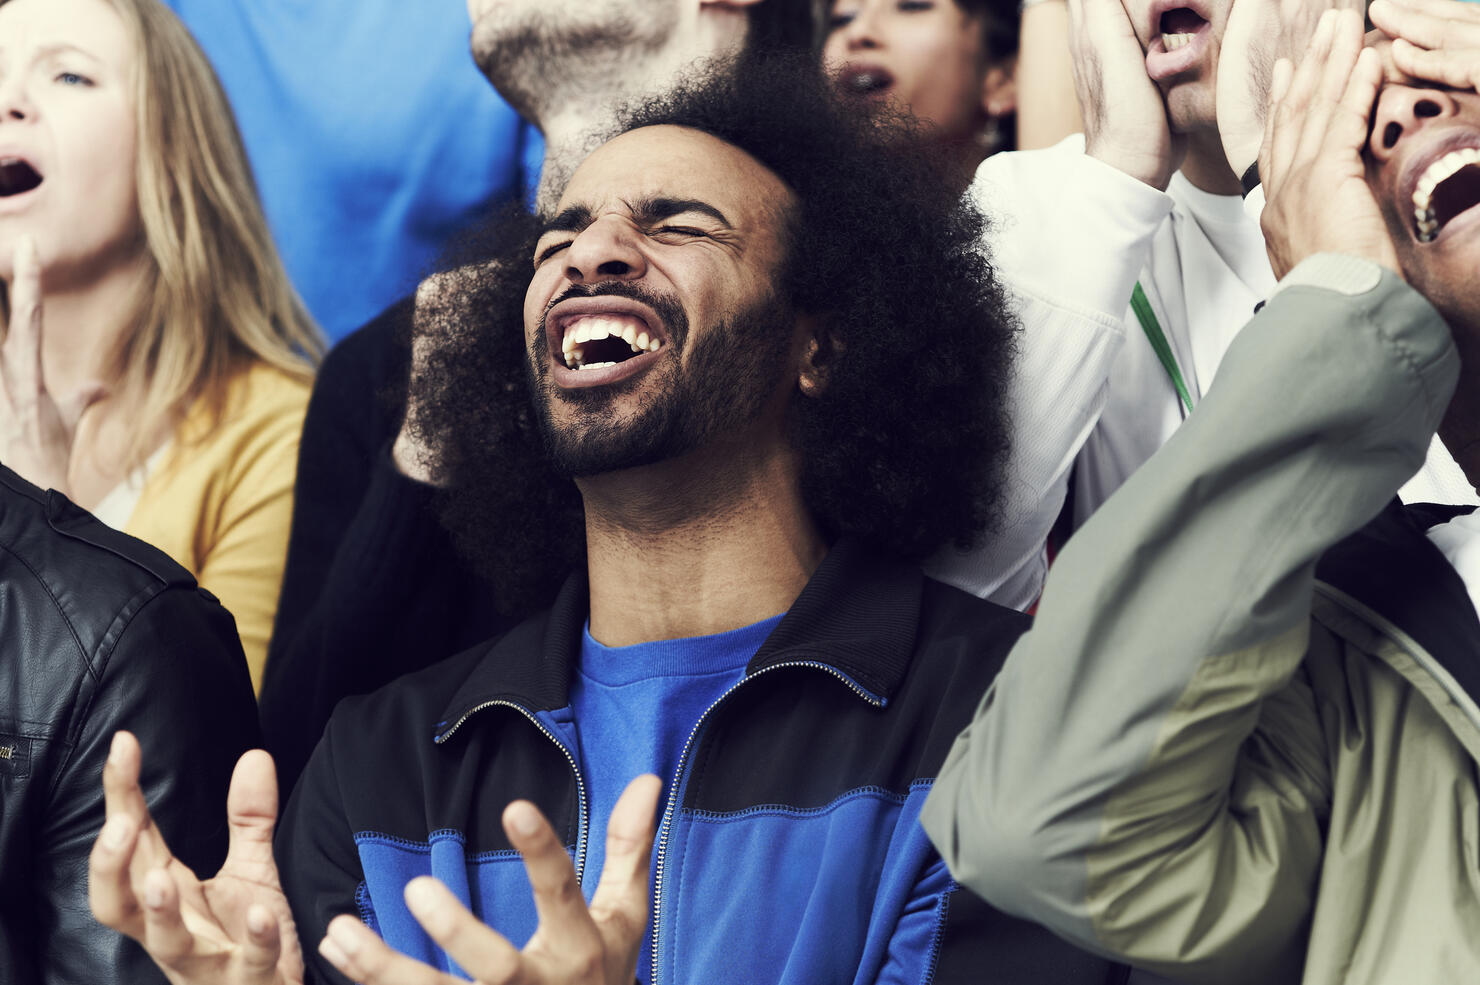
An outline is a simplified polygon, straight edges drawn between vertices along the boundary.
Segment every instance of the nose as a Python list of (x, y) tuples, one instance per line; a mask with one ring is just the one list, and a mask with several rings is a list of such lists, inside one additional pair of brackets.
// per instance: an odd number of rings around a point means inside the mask
[(861, 5), (842, 29), (843, 37), (847, 50), (851, 52), (880, 49), (882, 35), (879, 29), (879, 15), (874, 4), (866, 3)]
[(641, 278), (646, 273), (646, 260), (639, 244), (640, 232), (626, 219), (613, 213), (597, 219), (578, 234), (566, 250), (566, 277), (573, 283), (589, 283), (607, 280), (633, 280)]
[(1391, 159), (1402, 140), (1417, 133), (1431, 120), (1453, 117), (1459, 109), (1450, 94), (1442, 90), (1390, 84), (1385, 86), (1378, 100), (1368, 144), (1369, 151), (1376, 162), (1384, 163)]
[(0, 120), (24, 121), (35, 116), (35, 109), (30, 101), (21, 77), (17, 74), (9, 79), (0, 78)]

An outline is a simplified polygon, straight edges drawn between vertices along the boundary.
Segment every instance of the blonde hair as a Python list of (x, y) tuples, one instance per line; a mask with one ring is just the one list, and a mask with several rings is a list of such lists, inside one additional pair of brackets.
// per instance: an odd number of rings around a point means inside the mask
[[(157, 0), (104, 0), (118, 12), (133, 40), (135, 59), (132, 85), (137, 133), (137, 202), (149, 263), (133, 328), (122, 336), (106, 367), (133, 421), (134, 440), (123, 450), (129, 468), (142, 464), (161, 426), (177, 427), (196, 400), (206, 401), (212, 425), (222, 418), (232, 377), (257, 360), (300, 378), (310, 379), (325, 348), (323, 338), (291, 284), (272, 241), (230, 105), (206, 57), (179, 19)], [(3, 287), (0, 283), (0, 314), (8, 314)]]

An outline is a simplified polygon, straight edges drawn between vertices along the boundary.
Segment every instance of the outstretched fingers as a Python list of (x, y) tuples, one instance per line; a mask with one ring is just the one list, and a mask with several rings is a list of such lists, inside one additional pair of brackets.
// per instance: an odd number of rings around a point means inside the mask
[(457, 964), (485, 985), (502, 985), (519, 981), (525, 970), (523, 956), (507, 939), (480, 921), (439, 881), (430, 877), (420, 877), (409, 882), (403, 894), (409, 909), (429, 935)]
[(114, 734), (102, 776), (106, 820), (110, 822), (117, 818), (127, 818), (137, 837), (131, 864), (136, 877), (140, 879), (146, 870), (166, 867), (173, 857), (154, 823), (139, 784), (142, 755), (137, 739), (125, 730)]
[[(461, 985), (460, 980), (393, 950), (378, 936), (353, 917), (341, 914), (329, 923), (326, 936), (319, 946), (319, 953), (345, 976), (364, 985)], [(475, 968), (463, 966), (487, 985), (502, 985), (511, 979), (491, 979), (479, 974)]]
[(552, 946), (552, 952), (580, 956), (599, 953), (600, 938), (585, 902), (570, 856), (546, 819), (531, 802), (520, 800), (510, 804), (503, 813), (503, 826), (511, 844), (520, 852), (529, 878), (540, 923), (539, 935)]
[(272, 841), (277, 813), (277, 789), (275, 772), (271, 756), (263, 750), (250, 750), (240, 757), (233, 772), (227, 797), (228, 851), (223, 870), (274, 885), (278, 883), (276, 866), (272, 853)]
[(141, 906), (134, 890), (130, 868), (139, 832), (138, 824), (128, 815), (116, 814), (107, 819), (90, 853), (89, 866), (89, 903), (94, 917), (104, 925), (142, 942), (144, 934)]
[(649, 908), (649, 872), (658, 805), (663, 784), (656, 775), (646, 774), (632, 780), (621, 795), (608, 820), (605, 863), (589, 910), (602, 935), (608, 953), (629, 954), (635, 958), (647, 924)]
[(269, 908), (259, 903), (249, 906), (246, 916), (246, 935), (240, 943), (239, 960), (249, 983), (267, 983), (276, 981), (283, 950), (283, 944), (279, 921)]

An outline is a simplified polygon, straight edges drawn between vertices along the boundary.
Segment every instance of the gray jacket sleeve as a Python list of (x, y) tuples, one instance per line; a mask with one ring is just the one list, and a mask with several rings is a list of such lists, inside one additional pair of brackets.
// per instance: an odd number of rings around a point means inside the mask
[[(1040, 921), (1077, 944), (1192, 982), (1281, 980), (1297, 964), (1321, 851), (1322, 800), (1329, 800), (1313, 700), (1295, 676), (1306, 647), (1315, 562), (1325, 549), (1369, 520), (1420, 465), (1457, 379), (1458, 364), (1447, 329), (1436, 310), (1392, 273), (1355, 259), (1322, 254), (1293, 271), (1228, 352), (1212, 390), (1181, 430), (1071, 540), (1050, 573), (1034, 627), (1018, 643), (968, 729), (959, 737), (925, 807), (923, 823), (957, 879), (1006, 911)], [(1280, 738), (1248, 742), (1257, 725)]]

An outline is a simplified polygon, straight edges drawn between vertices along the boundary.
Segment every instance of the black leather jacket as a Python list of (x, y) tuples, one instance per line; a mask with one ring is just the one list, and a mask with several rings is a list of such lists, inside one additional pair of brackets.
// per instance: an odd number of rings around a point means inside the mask
[(213, 874), (226, 854), (225, 793), (237, 756), (257, 743), (258, 729), (250, 681), (232, 618), (187, 572), (158, 550), (107, 527), (54, 491), (43, 492), (0, 466), (0, 982), (16, 985), (39, 983), (146, 983), (164, 980), (138, 946), (93, 921), (88, 905), (87, 858), (104, 818), (101, 773), (114, 731), (127, 728), (138, 736), (145, 756), (141, 783), (154, 817), (178, 857), (204, 875)]

